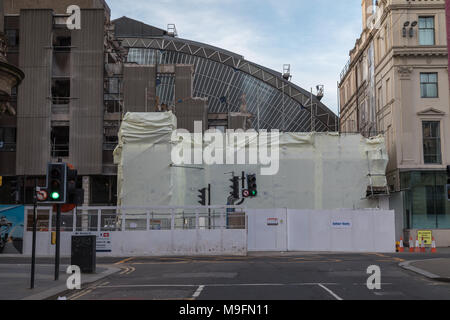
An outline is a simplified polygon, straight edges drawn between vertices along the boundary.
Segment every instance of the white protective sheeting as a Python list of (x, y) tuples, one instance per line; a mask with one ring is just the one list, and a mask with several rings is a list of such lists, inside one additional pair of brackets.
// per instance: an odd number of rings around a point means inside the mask
[(170, 154), (171, 148), (171, 139), (172, 133), (177, 127), (177, 118), (170, 112), (165, 113), (127, 113), (123, 120), (119, 134), (119, 144), (114, 153), (115, 163), (118, 164), (118, 204), (120, 207), (124, 203), (129, 203), (142, 200), (136, 200), (142, 197), (150, 199), (160, 199), (162, 203), (170, 202), (170, 196), (167, 192), (172, 189), (171, 182), (170, 171), (168, 166), (171, 162)]
[[(241, 171), (257, 174), (258, 197), (246, 200), (243, 206), (250, 208), (278, 208), (323, 210), (339, 208), (350, 209), (375, 208), (379, 206), (379, 201), (366, 199), (366, 193), (369, 182), (368, 173), (384, 175), (388, 160), (383, 137), (367, 139), (358, 134), (303, 133), (289, 133), (281, 134), (279, 143), (280, 151), (279, 172), (274, 175), (261, 176), (261, 170), (267, 166), (257, 165), (196, 165), (174, 166), (171, 156), (172, 147), (184, 144), (188, 145), (195, 144), (206, 147), (207, 143), (203, 145), (191, 135), (184, 139), (170, 140), (176, 125), (176, 117), (170, 113), (151, 113), (127, 114), (120, 130), (119, 145), (115, 152), (115, 160), (118, 165), (118, 206), (135, 207), (160, 206), (198, 206), (198, 190), (212, 184), (212, 205), (225, 205), (230, 192), (230, 171), (241, 177)], [(373, 180), (373, 186), (386, 186), (386, 177), (377, 175)], [(244, 148), (258, 139), (257, 133), (246, 142), (241, 142), (238, 148)], [(270, 140), (266, 145), (271, 146)]]

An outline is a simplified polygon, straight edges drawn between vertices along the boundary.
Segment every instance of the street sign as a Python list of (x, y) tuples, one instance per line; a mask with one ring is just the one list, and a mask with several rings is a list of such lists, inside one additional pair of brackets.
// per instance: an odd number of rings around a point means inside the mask
[(38, 201), (46, 201), (48, 198), (48, 192), (44, 190), (39, 190), (38, 192), (37, 190), (36, 196)]
[(417, 233), (418, 238), (419, 242), (419, 244), (422, 244), (422, 238), (423, 240), (425, 245), (431, 245), (432, 243), (432, 231), (426, 230), (419, 230)]

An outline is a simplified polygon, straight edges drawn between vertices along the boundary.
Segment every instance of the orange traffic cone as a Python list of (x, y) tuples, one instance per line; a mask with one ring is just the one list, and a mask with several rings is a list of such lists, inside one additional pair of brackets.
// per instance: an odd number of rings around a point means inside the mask
[(432, 239), (432, 244), (431, 253), (437, 253), (436, 242), (434, 236)]
[(404, 244), (403, 237), (400, 238), (399, 252), (402, 253), (404, 252)]
[(421, 246), (421, 250), (420, 248), (421, 253), (426, 253), (426, 251), (425, 242), (423, 238), (422, 237)]
[(416, 241), (415, 252), (418, 253), (420, 252), (420, 246), (419, 242), (418, 237), (416, 237)]
[(412, 253), (415, 251), (414, 242), (412, 237), (410, 237), (409, 246), (409, 252)]

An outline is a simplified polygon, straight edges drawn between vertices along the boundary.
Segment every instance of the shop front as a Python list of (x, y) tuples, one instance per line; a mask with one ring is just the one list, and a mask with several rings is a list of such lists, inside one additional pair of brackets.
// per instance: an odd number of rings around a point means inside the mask
[(447, 181), (448, 177), (446, 171), (411, 171), (401, 173), (401, 187), (404, 193), (404, 228), (410, 232), (407, 232), (408, 237), (416, 238), (418, 231), (429, 230), (433, 231), (433, 235), (436, 239), (438, 246), (445, 247), (450, 246), (450, 202), (447, 197)]

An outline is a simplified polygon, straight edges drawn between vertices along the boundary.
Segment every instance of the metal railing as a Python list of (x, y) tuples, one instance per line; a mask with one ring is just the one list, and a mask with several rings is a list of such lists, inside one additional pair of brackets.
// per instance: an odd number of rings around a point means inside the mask
[[(67, 213), (62, 213), (61, 218), (61, 231), (66, 232), (78, 232), (82, 231), (97, 232), (151, 231), (172, 230), (188, 230), (247, 229), (247, 221), (244, 208), (235, 206), (212, 206), (210, 207), (79, 207)], [(43, 232), (56, 231), (56, 212), (50, 207), (38, 207), (37, 221), (38, 231)], [(26, 211), (27, 231), (31, 231), (32, 227), (30, 223), (33, 212), (33, 207), (26, 207)]]

